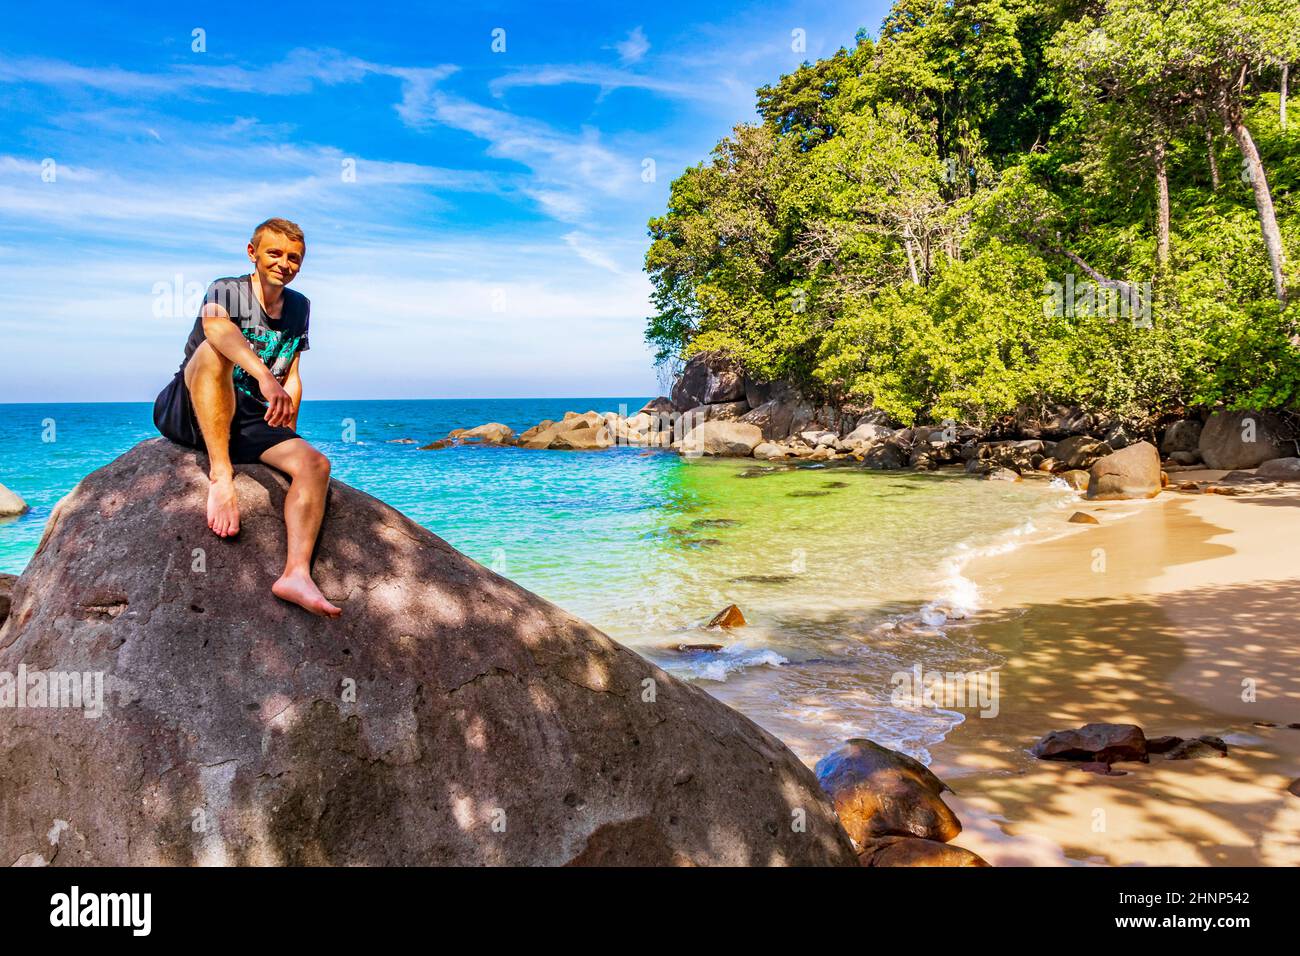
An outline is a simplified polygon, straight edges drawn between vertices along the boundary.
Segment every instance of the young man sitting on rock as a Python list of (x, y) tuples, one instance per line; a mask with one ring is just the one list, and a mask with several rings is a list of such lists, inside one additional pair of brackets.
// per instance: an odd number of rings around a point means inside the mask
[(271, 586), (274, 595), (319, 615), (337, 617), (342, 611), (327, 600), (311, 577), (309, 564), (324, 514), (330, 474), (330, 461), (295, 432), (303, 390), (299, 371), (301, 352), (308, 350), (309, 299), (286, 287), (300, 271), (305, 251), (303, 231), (292, 222), (274, 217), (257, 226), (246, 250), (255, 271), (245, 276), (219, 279), (211, 284), (186, 345), (181, 368), (155, 401), (154, 422), (164, 436), (183, 445), (207, 451), (209, 462), (208, 526), (218, 537), (229, 538), (239, 533), (239, 512), (232, 465), (262, 462), (287, 474), (292, 479), (285, 503), (287, 558), (283, 575)]

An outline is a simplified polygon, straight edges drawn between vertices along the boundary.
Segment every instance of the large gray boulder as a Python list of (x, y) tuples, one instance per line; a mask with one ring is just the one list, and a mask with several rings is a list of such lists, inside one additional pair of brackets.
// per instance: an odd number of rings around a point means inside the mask
[(807, 428), (815, 420), (815, 410), (809, 402), (791, 392), (784, 391), (780, 395), (752, 408), (737, 420), (759, 427), (765, 441), (782, 441)]
[(855, 864), (853, 849), (812, 773), (774, 737), (696, 687), (680, 682), (578, 618), (488, 570), (378, 500), (335, 480), (314, 567), (317, 579), (344, 615), (328, 621), (276, 600), (268, 591), (283, 562), (285, 478), (264, 466), (240, 467), (236, 482), (243, 517), (240, 537), (219, 541), (203, 525), (207, 478), (197, 453), (154, 439), (90, 475), (55, 509), (38, 552), (16, 585), (10, 618), (0, 630), (0, 672), (33, 666), (106, 675), (104, 713), (93, 720), (71, 707), (0, 711), (0, 861), (76, 865), (200, 864)]
[(761, 430), (752, 424), (730, 421), (707, 421), (693, 428), (685, 434), (677, 446), (679, 451), (688, 455), (698, 455), (744, 457), (751, 455), (756, 447), (764, 440)]
[(1297, 454), (1296, 442), (1288, 440), (1289, 433), (1285, 424), (1277, 415), (1256, 411), (1214, 412), (1201, 431), (1198, 448), (1207, 468), (1229, 470), (1254, 468), (1266, 461)]
[(0, 483), (0, 517), (11, 517), (21, 515), (28, 511), (29, 507), (21, 497)]
[(684, 411), (701, 405), (745, 400), (745, 389), (744, 376), (734, 362), (719, 351), (706, 351), (698, 354), (689, 359), (671, 390), (672, 401), (679, 410)]

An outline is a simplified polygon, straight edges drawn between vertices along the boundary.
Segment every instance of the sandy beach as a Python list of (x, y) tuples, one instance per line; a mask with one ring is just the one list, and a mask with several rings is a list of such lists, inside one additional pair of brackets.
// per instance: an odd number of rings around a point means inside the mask
[[(1300, 800), (1286, 789), (1300, 774), (1300, 730), (1286, 727), (1300, 720), (1300, 487), (1292, 486), (1233, 497), (1167, 490), (1151, 501), (1078, 502), (1099, 524), (1066, 525), (1073, 508), (1061, 512), (1059, 528), (1041, 528), (1041, 537), (1010, 553), (972, 561), (965, 573), (981, 589), (982, 609), (972, 625), (981, 644), (1004, 657), (997, 716), (982, 717), (974, 709), (934, 752), (933, 768), (958, 792), (947, 799), (965, 825), (956, 842), (998, 865), (1295, 865), (1300, 862)], [(1073, 763), (1036, 760), (1027, 750), (1047, 732), (1101, 721), (1139, 724), (1148, 736), (1214, 734), (1230, 744), (1223, 758), (1117, 764), (1124, 776), (1102, 776), (1082, 771)], [(1177, 481), (1218, 478), (1222, 472), (1178, 473)]]

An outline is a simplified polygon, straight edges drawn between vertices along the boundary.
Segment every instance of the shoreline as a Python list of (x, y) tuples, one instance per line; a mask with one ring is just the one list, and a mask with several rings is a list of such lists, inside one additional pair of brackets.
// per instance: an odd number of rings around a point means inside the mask
[[(1300, 801), (1285, 789), (1300, 772), (1300, 730), (1285, 726), (1300, 719), (1300, 626), (1291, 615), (1300, 594), (1300, 568), (1287, 568), (1282, 549), (1300, 533), (1300, 488), (1289, 487), (1230, 498), (1169, 490), (1148, 501), (1078, 502), (1101, 522), (1054, 530), (1004, 554), (975, 556), (961, 568), (985, 600), (970, 622), (971, 634), (983, 648), (1004, 658), (997, 716), (962, 708), (964, 719), (933, 747), (931, 768), (958, 792), (947, 799), (965, 827), (954, 842), (998, 865), (1295, 865), (1300, 862)], [(1148, 736), (1214, 734), (1230, 745), (1224, 758), (1117, 764), (1124, 776), (1100, 776), (1077, 769), (1077, 764), (1035, 759), (1027, 750), (1044, 734), (1093, 722), (1137, 723)], [(1245, 680), (1253, 681), (1254, 701), (1242, 700)], [(1222, 473), (1197, 472), (1186, 477), (1213, 479)]]

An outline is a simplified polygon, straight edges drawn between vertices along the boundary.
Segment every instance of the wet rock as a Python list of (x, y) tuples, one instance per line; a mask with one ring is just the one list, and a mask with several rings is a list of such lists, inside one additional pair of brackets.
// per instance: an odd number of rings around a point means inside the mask
[(1148, 754), (1163, 754), (1170, 751), (1183, 742), (1183, 738), (1171, 735), (1165, 735), (1147, 739), (1147, 750)]
[(867, 840), (858, 853), (860, 865), (874, 867), (989, 867), (988, 863), (976, 854), (963, 848), (941, 842), (913, 837), (887, 836)]
[(395, 439), (387, 440), (386, 443), (399, 444), (415, 444), (417, 443), (415, 439), (407, 438), (399, 438)]
[(1115, 500), (1153, 497), (1159, 493), (1164, 484), (1158, 453), (1153, 445), (1144, 440), (1094, 461), (1089, 471), (1089, 483), (1086, 497), (1090, 500)]
[(1203, 735), (1196, 738), (1183, 740), (1166, 754), (1166, 759), (1175, 760), (1213, 758), (1227, 756), (1228, 748), (1225, 742), (1220, 738), (1208, 735)]
[(1068, 520), (1069, 523), (1090, 524), (1100, 524), (1099, 520), (1093, 515), (1082, 512), (1074, 512)]
[(1011, 469), (998, 467), (990, 471), (984, 476), (986, 480), (996, 481), (1017, 482), (1022, 480), (1019, 473)]
[(710, 628), (714, 627), (731, 628), (745, 626), (747, 622), (743, 614), (736, 604), (730, 604), (714, 616), (706, 626)]
[(1076, 469), (1072, 469), (1060, 473), (1057, 477), (1068, 485), (1072, 490), (1086, 492), (1089, 486), (1090, 478), (1089, 472)]
[(824, 790), (830, 797), (848, 834), (861, 846), (874, 838), (894, 835), (916, 837), (943, 842), (953, 839), (961, 830), (960, 822), (939, 796), (950, 788), (923, 765), (907, 755), (891, 750), (865, 738), (855, 738), (821, 759), (814, 769)]
[(1120, 761), (1148, 761), (1146, 739), (1140, 727), (1129, 724), (1092, 723), (1075, 730), (1062, 730), (1049, 733), (1031, 748), (1031, 753), (1039, 759), (1112, 763)]
[[(238, 466), (235, 482), (244, 526), (239, 539), (220, 542), (203, 526), (208, 479), (198, 453), (153, 439), (84, 479), (51, 516), (42, 545), (15, 587), (12, 613), (0, 632), (0, 671), (14, 672), (21, 660), (107, 674), (103, 715), (93, 720), (74, 708), (6, 709), (0, 754), (0, 861), (40, 853), (57, 865), (560, 865), (574, 863), (741, 865), (857, 865), (856, 854), (812, 773), (777, 739), (703, 691), (671, 676), (590, 625), (475, 562), (377, 499), (333, 480), (313, 569), (324, 592), (345, 608), (340, 619), (320, 619), (269, 595), (284, 559), (282, 512), (288, 481), (265, 465)], [(207, 548), (206, 574), (191, 572), (191, 550)], [(55, 820), (70, 822), (55, 847), (49, 834)], [(194, 829), (194, 808), (206, 808), (206, 829)], [(804, 833), (789, 826), (795, 808), (803, 811)]]
[(436, 440), (424, 446), (420, 446), (420, 450), (440, 450), (455, 445), (454, 439), (445, 438)]

